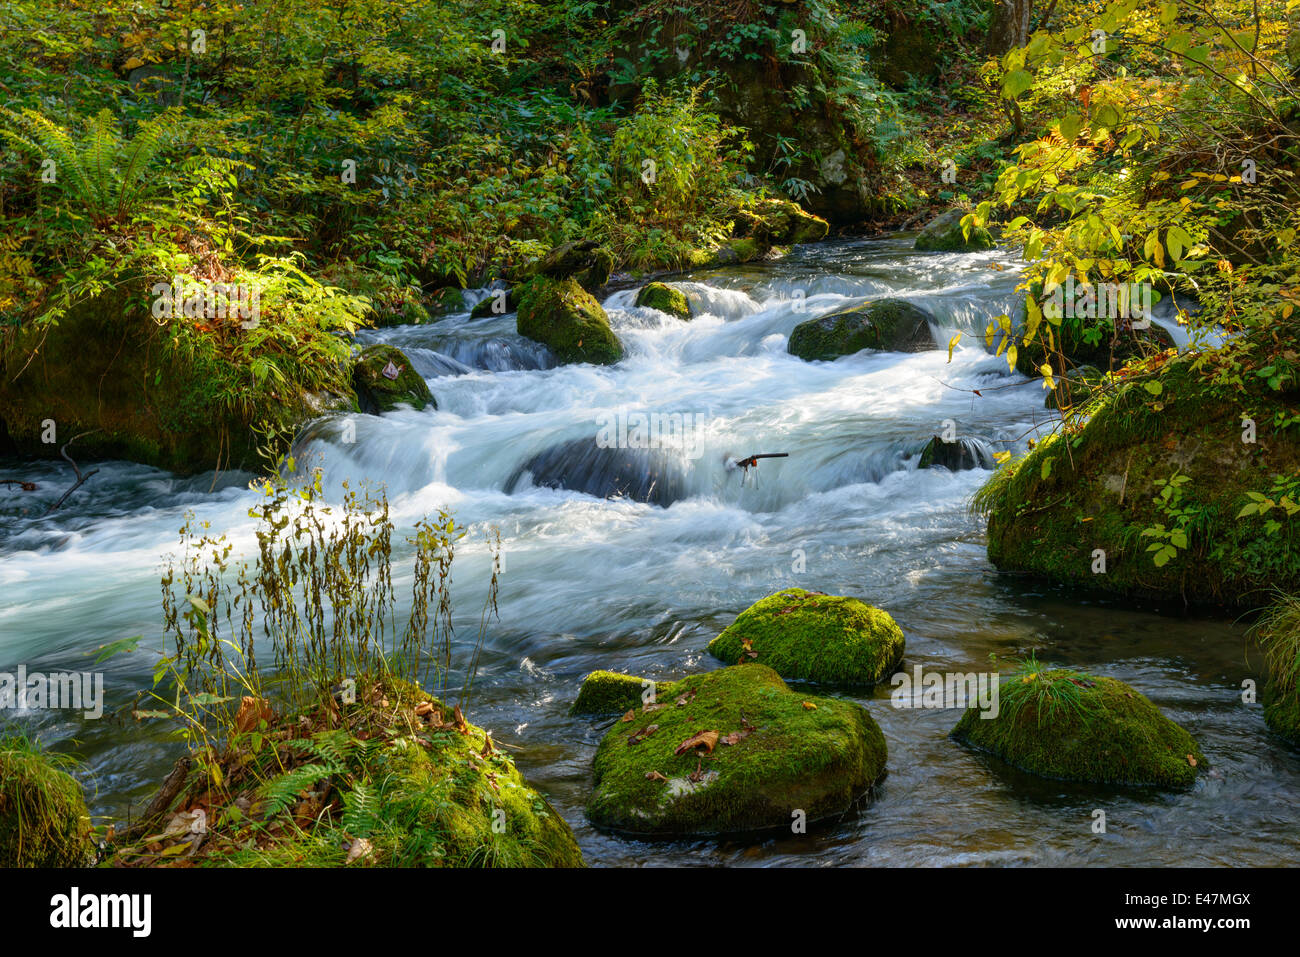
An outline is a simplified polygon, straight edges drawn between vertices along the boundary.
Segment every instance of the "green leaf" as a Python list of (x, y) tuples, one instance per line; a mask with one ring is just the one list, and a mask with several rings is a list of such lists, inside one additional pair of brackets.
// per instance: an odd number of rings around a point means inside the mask
[(1025, 70), (1018, 69), (1009, 73), (1003, 81), (1002, 92), (1005, 99), (1015, 99), (1033, 86), (1033, 76)]
[(125, 638), (99, 647), (99, 654), (93, 663), (98, 664), (118, 654), (135, 651), (143, 636), (138, 635), (130, 638)]

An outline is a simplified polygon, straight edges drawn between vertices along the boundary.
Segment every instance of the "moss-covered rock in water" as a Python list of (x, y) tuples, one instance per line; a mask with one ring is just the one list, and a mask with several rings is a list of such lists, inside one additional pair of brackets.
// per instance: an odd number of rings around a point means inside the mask
[(909, 352), (923, 351), (935, 348), (927, 313), (908, 302), (896, 299), (881, 299), (867, 302), (801, 323), (794, 328), (788, 341), (788, 352), (806, 360), (830, 360), (866, 349)]
[(570, 715), (586, 714), (599, 715), (624, 713), (629, 709), (641, 706), (651, 691), (653, 698), (666, 697), (671, 693), (672, 683), (664, 682), (653, 682), (640, 677), (597, 669), (584, 679), (578, 695), (570, 709)]
[(992, 235), (986, 228), (979, 226), (972, 226), (969, 237), (965, 234), (961, 221), (968, 211), (957, 207), (942, 213), (923, 228), (913, 245), (917, 251), (974, 251), (991, 248), (995, 245)]
[(623, 358), (623, 349), (609, 325), (608, 318), (600, 304), (573, 279), (554, 279), (541, 275), (530, 282), (519, 306), (516, 325), (519, 334), (547, 345), (561, 362), (588, 362), (596, 364), (612, 364)]
[(987, 554), (997, 567), (1110, 593), (1234, 607), (1257, 607), (1267, 602), (1274, 590), (1300, 591), (1300, 524), (1265, 514), (1242, 513), (1259, 495), (1276, 502), (1294, 493), (1295, 477), (1300, 475), (1300, 404), (1260, 384), (1241, 394), (1203, 382), (1190, 355), (1165, 362), (1155, 379), (1131, 382), (1102, 399), (1077, 433), (1046, 437), (1026, 455), (1005, 464), (975, 496), (975, 506), (988, 517)]
[(902, 659), (905, 642), (903, 633), (889, 614), (854, 598), (792, 588), (768, 596), (748, 608), (707, 646), (711, 654), (729, 664), (760, 663), (776, 670), (782, 677), (830, 684), (866, 686), (876, 684), (892, 674)]
[(1294, 746), (1300, 747), (1300, 694), (1294, 687), (1283, 691), (1275, 681), (1269, 681), (1264, 687), (1262, 700), (1265, 722), (1272, 731), (1285, 739)]
[(997, 716), (984, 718), (979, 708), (969, 708), (952, 732), (954, 739), (993, 754), (1020, 770), (1048, 778), (1092, 783), (1176, 787), (1190, 786), (1208, 763), (1191, 735), (1163, 715), (1145, 696), (1115, 679), (1059, 669), (1032, 669), (1009, 677), (1001, 684)]
[[(319, 391), (307, 392), (291, 381), (272, 388), (255, 387), (251, 371), (200, 349), (176, 348), (170, 331), (151, 317), (146, 283), (124, 278), (121, 287), (78, 305), (56, 323), (23, 326), (0, 338), (0, 415), (14, 448), (22, 455), (57, 458), (64, 443), (77, 437), (68, 454), (81, 463), (98, 458), (126, 459), (185, 474), (213, 469), (258, 468), (263, 437), (253, 428), (263, 420), (292, 434), (297, 424), (324, 411), (352, 409), (354, 398), (343, 346), (336, 361), (321, 354), (341, 341), (334, 336), (320, 335), (309, 371), (319, 384)], [(88, 494), (95, 486), (89, 482), (81, 494)]]
[(691, 311), (688, 299), (680, 290), (661, 282), (652, 282), (643, 287), (638, 293), (634, 304), (639, 307), (652, 308), (686, 321), (691, 318)]
[(92, 847), (89, 814), (80, 786), (71, 776), (54, 766), (49, 757), (24, 738), (0, 738), (0, 867), (85, 867), (91, 860)]
[(588, 817), (598, 826), (625, 833), (657, 837), (700, 836), (788, 828), (800, 811), (809, 822), (845, 811), (883, 774), (887, 747), (879, 727), (863, 707), (851, 701), (794, 694), (774, 671), (762, 665), (745, 665), (693, 676), (674, 683), (671, 698), (660, 694), (655, 705), (638, 709), (631, 721), (617, 720), (604, 736), (594, 760), (594, 788), (587, 807)]
[[(203, 866), (272, 867), (581, 867), (582, 854), (567, 823), (520, 773), (510, 754), (455, 709), (410, 683), (386, 674), (379, 682), (358, 682), (355, 701), (269, 716), (264, 746), (255, 751), (238, 745), (220, 756), (223, 788), (209, 791), (207, 774), (191, 772), (168, 809), (149, 825), (155, 837), (117, 839), (113, 862), (120, 866), (166, 866), (183, 853), (188, 863)], [(167, 824), (199, 805), (206, 809), (208, 826), (203, 840), (194, 848), (192, 834)]]
[(992, 468), (994, 463), (992, 456), (981, 442), (968, 438), (957, 438), (950, 442), (946, 441), (940, 436), (933, 436), (923, 449), (918, 464), (918, 469), (945, 468), (951, 471)]
[(353, 381), (362, 411), (373, 414), (388, 412), (403, 404), (409, 405), (418, 411), (436, 403), (423, 377), (414, 370), (408, 357), (396, 347), (381, 344), (366, 347), (354, 362)]

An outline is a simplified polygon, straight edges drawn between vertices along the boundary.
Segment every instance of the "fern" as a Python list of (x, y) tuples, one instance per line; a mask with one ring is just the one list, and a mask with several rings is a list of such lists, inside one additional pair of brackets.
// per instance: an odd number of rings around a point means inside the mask
[(348, 834), (359, 837), (368, 837), (375, 831), (379, 824), (380, 798), (378, 790), (369, 782), (360, 781), (344, 796), (344, 813), (342, 819), (342, 827)]
[(296, 802), (300, 793), (336, 773), (335, 769), (321, 764), (309, 763), (278, 776), (265, 783), (259, 790), (259, 795), (267, 801), (263, 815), (269, 820), (279, 815)]

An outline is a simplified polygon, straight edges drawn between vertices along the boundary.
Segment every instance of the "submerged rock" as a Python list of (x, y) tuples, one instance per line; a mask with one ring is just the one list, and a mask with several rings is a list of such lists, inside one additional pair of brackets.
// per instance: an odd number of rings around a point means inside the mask
[(661, 282), (652, 282), (643, 287), (638, 293), (634, 305), (638, 307), (651, 308), (683, 320), (688, 320), (692, 317), (689, 300), (680, 290)]
[(800, 323), (792, 332), (788, 344), (788, 352), (806, 360), (830, 360), (866, 349), (909, 352), (923, 351), (936, 348), (927, 313), (910, 303), (900, 299), (882, 299), (867, 302)]
[(85, 867), (91, 862), (92, 845), (89, 813), (79, 784), (24, 738), (0, 738), (0, 868), (20, 868)]
[(1208, 763), (1191, 735), (1161, 713), (1146, 697), (1120, 681), (1066, 670), (1029, 668), (1002, 681), (997, 717), (983, 718), (978, 708), (968, 709), (951, 733), (957, 740), (993, 754), (1021, 770), (1047, 778), (1102, 784), (1144, 785), (1174, 788), (1190, 786)]
[(914, 243), (914, 248), (919, 251), (975, 251), (990, 248), (995, 245), (991, 234), (985, 227), (973, 226), (968, 239), (965, 234), (960, 220), (969, 212), (958, 207), (942, 213), (924, 227)]
[(578, 695), (569, 711), (570, 715), (589, 714), (593, 715), (624, 714), (628, 709), (640, 707), (648, 698), (669, 697), (673, 684), (668, 682), (653, 682), (640, 677), (597, 669), (584, 679)]
[(419, 411), (430, 405), (438, 407), (424, 379), (415, 369), (409, 358), (398, 348), (384, 344), (367, 346), (354, 361), (353, 381), (361, 411), (374, 414), (391, 411), (404, 403)]
[(884, 735), (866, 710), (855, 702), (793, 693), (772, 669), (753, 663), (674, 681), (670, 697), (659, 694), (654, 705), (640, 707), (629, 721), (616, 721), (602, 740), (594, 760), (594, 787), (586, 812), (595, 825), (624, 833), (661, 837), (689, 837), (789, 828), (797, 814), (810, 821), (846, 812), (883, 774), (887, 756)]
[(530, 282), (519, 304), (516, 328), (520, 335), (547, 345), (561, 362), (588, 362), (598, 364), (614, 364), (623, 357), (623, 348), (609, 325), (608, 318), (600, 304), (573, 279), (557, 280), (539, 276)]
[(761, 663), (772, 668), (783, 677), (829, 684), (866, 686), (876, 684), (892, 674), (902, 659), (905, 643), (904, 635), (890, 615), (857, 599), (792, 588), (764, 598), (740, 614), (735, 621), (707, 646), (711, 654), (729, 664)]
[(516, 489), (526, 473), (531, 474), (533, 484), (538, 487), (571, 490), (603, 498), (621, 497), (666, 507), (685, 496), (685, 474), (677, 463), (658, 450), (602, 447), (593, 439), (575, 439), (545, 450), (527, 460), (508, 479), (505, 489), (508, 494)]
[(958, 438), (949, 443), (936, 434), (926, 445), (922, 451), (918, 466), (919, 470), (941, 467), (953, 471), (976, 469), (991, 469), (994, 465), (993, 457), (983, 443), (971, 438)]

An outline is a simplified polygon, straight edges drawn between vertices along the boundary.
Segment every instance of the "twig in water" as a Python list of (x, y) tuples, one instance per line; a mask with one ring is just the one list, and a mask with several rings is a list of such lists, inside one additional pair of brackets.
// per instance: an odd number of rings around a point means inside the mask
[(99, 469), (94, 469), (83, 475), (78, 465), (67, 453), (67, 449), (79, 438), (100, 431), (97, 429), (77, 434), (60, 448), (60, 455), (71, 464), (77, 477), (76, 482), (44, 513), (47, 515), (58, 509), (70, 495), (78, 489), (82, 484), (99, 471)]

